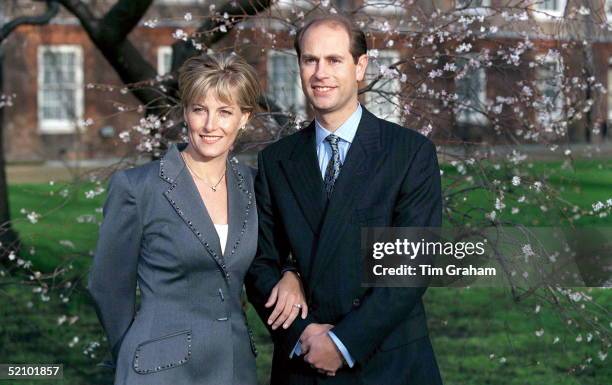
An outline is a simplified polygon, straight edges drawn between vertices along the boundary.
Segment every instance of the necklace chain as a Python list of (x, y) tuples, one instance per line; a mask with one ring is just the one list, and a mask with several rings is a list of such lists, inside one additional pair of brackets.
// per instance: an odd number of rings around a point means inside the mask
[(213, 185), (212, 185), (207, 181), (203, 178), (201, 177), (192, 169), (183, 153), (181, 153), (181, 157), (182, 157), (186, 165), (189, 170), (195, 177), (201, 181), (214, 192), (216, 192), (218, 186), (221, 182), (225, 176), (225, 168), (221, 176), (217, 182)]

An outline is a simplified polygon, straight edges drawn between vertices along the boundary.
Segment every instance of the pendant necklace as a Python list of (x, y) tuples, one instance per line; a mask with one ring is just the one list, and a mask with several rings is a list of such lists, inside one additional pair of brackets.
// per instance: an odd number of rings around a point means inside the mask
[(183, 153), (181, 153), (181, 157), (182, 157), (186, 165), (189, 170), (195, 177), (201, 181), (214, 192), (216, 192), (218, 186), (221, 182), (225, 176), (225, 168), (221, 176), (218, 181), (213, 185), (212, 185), (203, 178), (198, 175), (197, 174), (190, 166), (186, 158)]

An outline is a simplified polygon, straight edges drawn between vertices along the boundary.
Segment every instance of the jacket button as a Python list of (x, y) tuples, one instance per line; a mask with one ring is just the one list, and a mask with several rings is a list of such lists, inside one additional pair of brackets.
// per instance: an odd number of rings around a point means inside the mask
[(359, 298), (355, 298), (352, 303), (353, 307), (359, 307), (361, 303), (361, 302)]

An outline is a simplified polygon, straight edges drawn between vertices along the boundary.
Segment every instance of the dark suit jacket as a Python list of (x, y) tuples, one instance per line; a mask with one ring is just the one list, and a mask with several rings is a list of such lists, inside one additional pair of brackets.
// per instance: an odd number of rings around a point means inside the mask
[[(259, 169), (255, 184), (259, 221), (258, 253), (246, 277), (247, 294), (263, 318), (270, 313), (263, 306), (271, 289), (278, 280), (280, 267), (291, 255), (305, 285), (310, 312), (306, 320), (297, 319), (287, 331), (272, 332), (276, 347), (272, 375), (272, 384), (312, 384), (320, 382), (339, 384), (393, 384), (426, 385), (442, 383), (427, 333), (426, 318), (421, 298), (426, 288), (367, 288), (361, 286), (362, 264), (360, 249), (361, 226), (440, 226), (442, 209), (440, 175), (435, 148), (431, 141), (416, 132), (378, 118), (364, 108), (355, 138), (348, 152), (330, 200), (325, 199), (322, 177), (316, 157), (314, 124), (269, 146), (259, 154)], [(313, 322), (334, 324), (333, 331), (356, 361), (355, 368), (344, 367), (332, 378), (320, 375), (299, 358), (289, 360), (288, 356), (306, 326)]]

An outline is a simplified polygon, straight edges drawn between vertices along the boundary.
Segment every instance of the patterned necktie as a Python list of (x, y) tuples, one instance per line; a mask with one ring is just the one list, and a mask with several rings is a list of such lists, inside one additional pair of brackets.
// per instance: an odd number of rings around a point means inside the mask
[(334, 185), (339, 175), (341, 166), (340, 158), (340, 154), (339, 150), (338, 145), (340, 138), (333, 134), (331, 134), (324, 139), (331, 145), (332, 155), (330, 160), (327, 166), (324, 178), (324, 184), (328, 199), (331, 197), (333, 191)]

